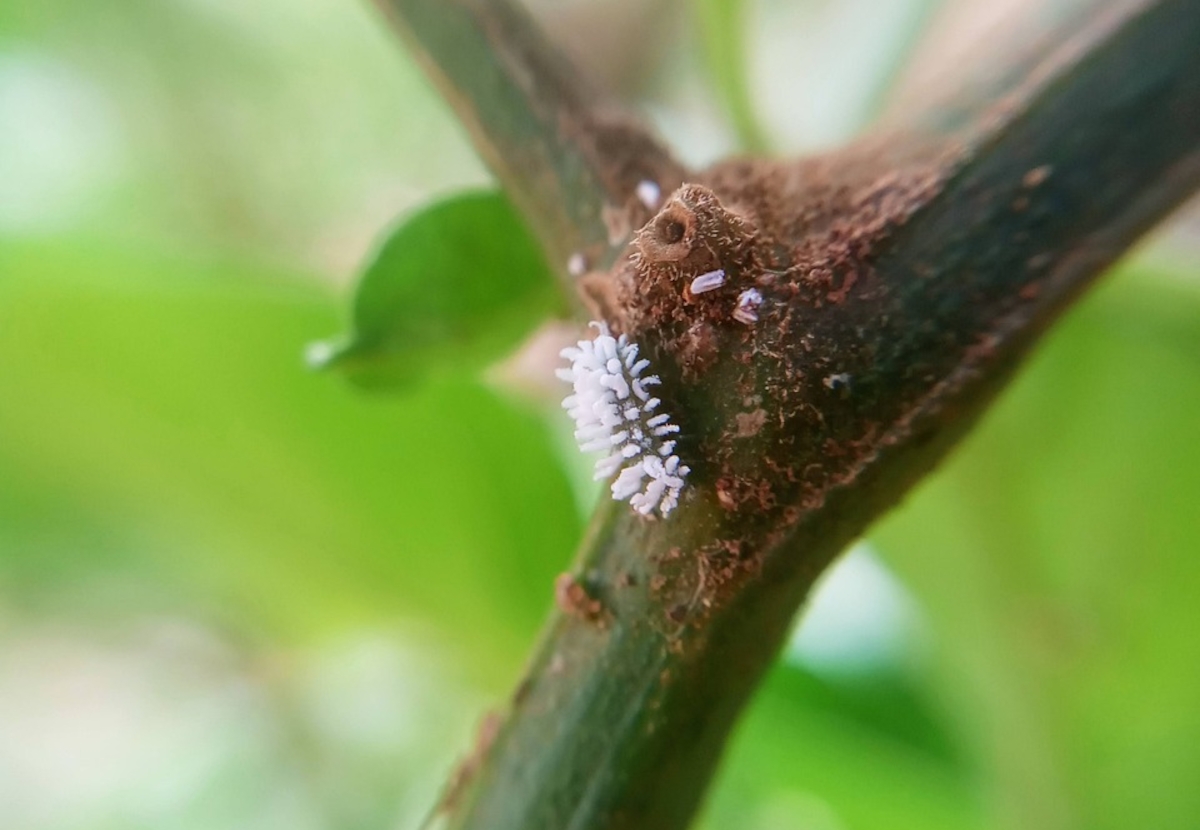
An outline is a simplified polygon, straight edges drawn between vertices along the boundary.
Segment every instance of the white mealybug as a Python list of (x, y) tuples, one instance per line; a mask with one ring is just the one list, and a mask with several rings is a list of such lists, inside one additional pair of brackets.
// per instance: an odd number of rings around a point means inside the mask
[(764, 299), (758, 289), (750, 288), (741, 292), (732, 314), (735, 319), (747, 325), (754, 325), (758, 320), (758, 308)]
[(725, 272), (722, 268), (699, 275), (693, 279), (690, 285), (690, 290), (693, 295), (697, 295), (714, 290), (724, 285), (726, 278)]
[(567, 264), (567, 269), (570, 276), (578, 278), (584, 275), (587, 270), (587, 260), (585, 256), (582, 252), (575, 252), (569, 258)]
[(646, 390), (661, 382), (657, 376), (643, 374), (649, 366), (649, 360), (638, 360), (638, 346), (623, 335), (615, 339), (604, 322), (592, 322), (598, 333), (593, 340), (582, 340), (560, 353), (572, 363), (569, 368), (556, 370), (558, 377), (572, 384), (574, 391), (562, 404), (576, 423), (575, 437), (582, 452), (606, 451), (608, 455), (595, 464), (595, 480), (606, 479), (619, 472), (611, 487), (613, 499), (628, 500), (633, 508), (646, 516), (657, 510), (664, 518), (674, 509), (690, 469), (674, 453), (676, 442), (668, 437), (680, 432), (666, 413), (655, 413), (661, 402)]
[(661, 202), (661, 190), (658, 184), (651, 180), (642, 180), (636, 185), (635, 192), (638, 199), (648, 210), (657, 210)]

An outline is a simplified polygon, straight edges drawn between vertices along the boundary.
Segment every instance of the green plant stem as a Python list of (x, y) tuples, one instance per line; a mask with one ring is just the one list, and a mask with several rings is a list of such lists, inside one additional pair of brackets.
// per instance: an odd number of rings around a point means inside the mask
[(676, 186), (685, 174), (659, 142), (627, 112), (592, 88), (557, 50), (549, 44), (520, 5), (509, 0), (374, 0), (394, 29), (403, 37), (470, 133), (475, 146), (534, 229), (555, 268), (564, 273), (570, 256), (581, 253), (589, 267), (607, 267), (628, 238), (610, 229), (606, 216), (636, 202), (635, 188), (642, 179), (658, 182), (667, 190)]
[[(794, 309), (808, 338), (779, 344), (813, 366), (838, 366), (855, 379), (850, 399), (830, 395), (812, 372), (796, 380), (794, 391), (813, 413), (809, 419), (772, 425), (738, 445), (741, 463), (775, 488), (759, 509), (731, 509), (711, 463), (697, 465), (690, 497), (668, 521), (645, 521), (620, 503), (601, 506), (526, 677), (483, 738), (433, 816), (433, 827), (484, 830), (680, 830), (692, 819), (741, 708), (770, 664), (811, 584), (835, 555), (934, 465), (979, 416), (1041, 333), (1103, 269), (1200, 183), (1200, 7), (1194, 0), (1162, 0), (1137, 4), (1033, 64), (1019, 90), (948, 140), (934, 143), (929, 160), (941, 173), (903, 221), (857, 252), (863, 283), (841, 301)], [(398, 16), (420, 18), (411, 29), (447, 75), (459, 77), (457, 97), (476, 95), (487, 83), (468, 83), (470, 72), (505, 62), (456, 64), (445, 39), (465, 19), (476, 38), (460, 50), (511, 48), (481, 36), (474, 3), (394, 3)], [(562, 158), (613, 160), (571, 152), (557, 125), (541, 151), (500, 162), (501, 179), (546, 180), (525, 196), (536, 218), (555, 197), (569, 204), (579, 189), (603, 193), (601, 174), (583, 176)], [(725, 428), (745, 406), (734, 381), (746, 367), (731, 344), (721, 343), (715, 365), (689, 399), (686, 415)], [(560, 87), (527, 83), (495, 97), (499, 106), (535, 113), (542, 93), (555, 102), (582, 101)], [(500, 114), (474, 118), (491, 147), (506, 146), (513, 134)], [(805, 170), (842, 170), (848, 181), (858, 174), (853, 152), (812, 161)], [(597, 222), (596, 214), (573, 211), (568, 222)], [(593, 239), (598, 231), (581, 227), (572, 238)], [(777, 474), (781, 466), (804, 473), (794, 480)], [(771, 448), (790, 446), (787, 459)]]

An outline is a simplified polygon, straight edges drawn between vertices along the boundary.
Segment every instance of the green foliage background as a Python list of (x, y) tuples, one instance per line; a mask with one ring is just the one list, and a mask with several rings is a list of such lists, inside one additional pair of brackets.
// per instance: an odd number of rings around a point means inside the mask
[[(382, 232), (430, 197), (487, 182), (449, 115), (365, 7), (337, 2), (54, 2), (0, 6), (0, 824), (19, 830), (119, 828), (384, 828), (416, 825), (485, 709), (504, 699), (548, 609), (554, 575), (568, 565), (590, 495), (554, 404), (481, 379), (480, 368), (562, 303), (501, 199), (486, 195), (448, 201), (414, 221), (498, 226), (481, 254), (401, 223), (350, 314), (348, 278)], [(912, 613), (885, 650), (821, 662), (800, 646), (789, 648), (744, 720), (702, 823), (709, 828), (1184, 828), (1200, 813), (1200, 510), (1200, 361), (1200, 295), (1194, 248), (1176, 238), (1118, 269), (1054, 333), (986, 421), (948, 463), (870, 535), (870, 551)], [(304, 365), (305, 348), (346, 329), (358, 334), (354, 380), (404, 379), (400, 393), (368, 392)], [(755, 118), (740, 50), (722, 46), (708, 66), (743, 140), (771, 141)], [(681, 55), (703, 54), (715, 28), (745, 19), (737, 4), (702, 2), (687, 26), (671, 29)], [(665, 63), (641, 93), (660, 108), (695, 80), (685, 58)], [(681, 108), (662, 123), (704, 122), (723, 130), (713, 111)], [(851, 593), (849, 611), (871, 619), (870, 597)], [(875, 88), (863, 83), (848, 108), (866, 111)], [(898, 30), (893, 57), (912, 39)]]

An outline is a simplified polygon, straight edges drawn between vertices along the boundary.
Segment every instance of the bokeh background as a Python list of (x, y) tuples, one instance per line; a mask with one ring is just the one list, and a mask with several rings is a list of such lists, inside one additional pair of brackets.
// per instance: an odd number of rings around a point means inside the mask
[[(595, 492), (584, 479), (560, 413), (504, 373), (441, 369), (400, 395), (367, 394), (304, 365), (305, 346), (344, 330), (350, 285), (375, 242), (406, 210), (489, 178), (448, 112), (367, 3), (353, 0), (7, 0), (0, 5), (0, 825), (9, 830), (207, 829), (354, 830), (416, 827), (487, 708), (505, 700), (549, 606), (554, 575), (567, 567)], [(1186, 211), (1113, 272), (1063, 323), (964, 447), (832, 571), (737, 733), (700, 825), (751, 830), (1190, 827), (1200, 812), (1200, 247)], [(752, 145), (787, 153), (824, 147), (855, 133), (883, 104), (905, 65), (983, 32), (998, 8), (1029, 14), (1029, 2), (762, 0), (742, 4), (672, 0), (541, 0), (532, 6), (559, 42), (646, 113), (692, 163)]]

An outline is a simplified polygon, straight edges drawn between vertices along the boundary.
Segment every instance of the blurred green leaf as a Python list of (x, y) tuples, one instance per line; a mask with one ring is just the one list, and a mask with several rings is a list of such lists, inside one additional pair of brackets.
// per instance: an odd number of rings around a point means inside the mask
[(1196, 441), (1200, 394), (1200, 293), (1195, 283), (1144, 272), (1119, 274), (1066, 320), (955, 457), (876, 532), (876, 542), (924, 603), (938, 635), (942, 659), (938, 680), (945, 704), (988, 780), (1002, 826), (1053, 828), (1189, 827), (1200, 812), (1200, 639), (1195, 636), (1200, 585), (1200, 442)]
[(743, 152), (764, 151), (768, 143), (755, 112), (751, 92), (746, 51), (747, 38), (746, 25), (747, 4), (741, 0), (696, 0), (695, 6), (700, 26), (702, 48), (707, 66), (718, 95), (730, 118)]
[(334, 301), (307, 281), (241, 266), (125, 252), (91, 244), (0, 242), (0, 589), (0, 606), (52, 613), (194, 613), (280, 641), (301, 641), (353, 626), (410, 623), (457, 644), (474, 678), (498, 689), (510, 679), (550, 602), (553, 574), (567, 563), (579, 532), (577, 512), (550, 437), (540, 420), (464, 377), (448, 376), (400, 399), (365, 399), (308, 373), (299, 358), (302, 344), (334, 323)]
[(781, 664), (772, 673), (752, 703), (736, 735), (701, 825), (702, 829), (735, 827), (747, 830), (804, 830), (808, 828), (949, 830), (986, 827), (972, 771), (962, 765), (930, 706), (926, 689), (914, 689), (912, 681), (893, 672), (881, 671), (838, 679), (823, 678), (794, 666)]
[(362, 275), (354, 299), (352, 332), (341, 344), (318, 342), (309, 348), (310, 363), (321, 368), (338, 368), (363, 387), (397, 387), (444, 368), (479, 368), (511, 348), (560, 305), (557, 289), (539, 247), (509, 201), (498, 191), (463, 193), (429, 206), (401, 223), (388, 237)]

